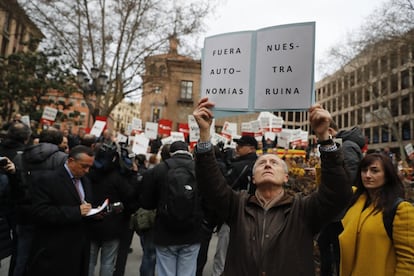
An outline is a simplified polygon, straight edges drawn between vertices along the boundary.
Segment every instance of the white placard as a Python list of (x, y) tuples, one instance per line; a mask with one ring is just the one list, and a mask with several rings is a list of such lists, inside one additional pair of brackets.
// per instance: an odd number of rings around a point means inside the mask
[(249, 86), (251, 63), (252, 32), (239, 32), (205, 38), (202, 65), (202, 84), (201, 93), (202, 97), (207, 97), (215, 103), (216, 108), (221, 108), (237, 110), (248, 108)]
[(21, 117), (21, 121), (28, 126), (30, 126), (30, 117), (29, 115), (25, 115)]
[(150, 139), (155, 139), (157, 138), (158, 128), (158, 124), (153, 122), (146, 122), (145, 127), (145, 135)]
[(252, 131), (256, 133), (260, 132), (261, 128), (260, 122), (259, 120), (255, 120), (250, 122), (251, 123)]
[(189, 134), (189, 141), (192, 142), (196, 142), (199, 140), (200, 136), (199, 128), (197, 123), (193, 115), (188, 115)]
[(166, 137), (162, 139), (161, 140), (162, 145), (171, 144), (174, 142), (173, 138), (171, 136), (167, 136), (169, 137)]
[(118, 133), (116, 140), (118, 143), (126, 143), (128, 139), (128, 138), (127, 136), (120, 133)]
[(142, 129), (142, 120), (138, 118), (134, 117), (132, 120), (132, 130), (137, 130), (141, 131)]
[(236, 135), (237, 133), (237, 123), (232, 123), (227, 121), (225, 122), (224, 122), (222, 131), (220, 132), (223, 134), (230, 136), (230, 137)]
[(300, 135), (302, 143), (304, 142), (308, 142), (308, 138), (309, 134), (307, 131), (301, 131)]
[(410, 143), (409, 143), (404, 146), (406, 147), (404, 147), (407, 154), (407, 156), (411, 156), (409, 155), (414, 154), (414, 152), (413, 145)]
[(42, 116), (42, 118), (51, 121), (55, 121), (58, 110), (55, 108), (50, 107), (46, 106), (43, 111)]
[(126, 132), (129, 136), (132, 132), (133, 128), (132, 129), (132, 124), (130, 123), (128, 123), (126, 128)]
[(251, 122), (242, 122), (241, 125), (241, 130), (242, 134), (244, 132), (253, 132), (251, 124)]
[(223, 34), (205, 38), (202, 61), (202, 74), (201, 97), (207, 97), (214, 102), (216, 110), (247, 111), (274, 110), (301, 110), (309, 108), (313, 104), (315, 35), (315, 21), (269, 27), (257, 30)]
[(219, 142), (223, 142), (225, 146), (227, 144), (228, 140), (227, 138), (223, 136), (216, 133), (215, 133), (212, 135), (211, 142), (213, 145), (217, 145)]
[(92, 128), (91, 129), (90, 134), (92, 134), (96, 136), (96, 137), (100, 137), (105, 127), (106, 123), (105, 121), (96, 120)]
[(271, 132), (280, 132), (282, 129), (284, 121), (282, 117), (280, 117), (274, 116), (271, 120)]
[(142, 134), (136, 135), (135, 134), (132, 150), (135, 154), (146, 154), (148, 149), (149, 141), (149, 140), (145, 135), (143, 132)]
[(274, 141), (276, 136), (276, 133), (274, 132), (265, 132), (264, 134), (265, 140), (270, 139), (272, 141)]
[(184, 133), (180, 132), (171, 131), (170, 137), (172, 137), (173, 142), (178, 141), (185, 141)]
[(313, 87), (315, 35), (315, 23), (309, 23), (307, 24), (296, 24), (272, 27), (257, 31), (256, 55), (255, 102), (255, 109), (306, 109), (310, 107), (313, 93)]

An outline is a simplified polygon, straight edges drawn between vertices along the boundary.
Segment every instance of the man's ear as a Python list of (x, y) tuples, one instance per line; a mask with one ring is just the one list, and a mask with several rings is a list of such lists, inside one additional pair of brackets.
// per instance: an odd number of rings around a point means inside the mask
[(256, 185), (255, 182), (254, 176), (252, 176), (252, 180), (251, 180), (254, 185)]
[(289, 178), (289, 174), (287, 172), (285, 175), (285, 183), (287, 183)]

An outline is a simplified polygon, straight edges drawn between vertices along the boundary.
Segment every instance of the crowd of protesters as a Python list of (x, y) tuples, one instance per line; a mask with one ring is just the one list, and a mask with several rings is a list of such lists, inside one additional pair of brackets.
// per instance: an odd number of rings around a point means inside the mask
[[(160, 165), (177, 152), (191, 157), (199, 174), (203, 174), (204, 163), (197, 163), (208, 151), (185, 153), (185, 145), (162, 145), (160, 138), (151, 141), (147, 154), (134, 155), (131, 151), (131, 145), (116, 142), (115, 133), (110, 129), (106, 129), (99, 138), (82, 130), (75, 134), (51, 126), (39, 132), (27, 126), (16, 116), (15, 120), (3, 125), (0, 139), (0, 156), (7, 160), (0, 173), (0, 228), (1, 234), (0, 259), (10, 256), (9, 275), (45, 275), (44, 271), (59, 271), (59, 275), (94, 275), (96, 270), (100, 270), (100, 275), (124, 275), (128, 254), (132, 250), (131, 246), (134, 233), (139, 235), (143, 253), (141, 267), (136, 269), (143, 275), (155, 276), (156, 262), (163, 262), (162, 269), (158, 270), (159, 275), (169, 275), (170, 267), (161, 259), (159, 241), (166, 242), (165, 237), (155, 235), (152, 227), (144, 230), (134, 227), (133, 220), (141, 206), (140, 195), (146, 193), (153, 180), (148, 176), (160, 169)], [(340, 151), (342, 146), (329, 148), (325, 153), (316, 143), (304, 154), (277, 153), (277, 140), (257, 140), (253, 137), (243, 136), (234, 140), (235, 147), (220, 145), (213, 147), (222, 176), (217, 176), (215, 183), (221, 182), (222, 177), (229, 186), (228, 197), (240, 200), (236, 195), (245, 192), (251, 196), (257, 196), (259, 201), (264, 200), (256, 189), (254, 173), (256, 161), (266, 154), (275, 155), (286, 167), (286, 180), (283, 184), (284, 200), (290, 204), (300, 195), (306, 199), (293, 204), (307, 204), (306, 198), (316, 196), (324, 184), (323, 159), (332, 152)], [(410, 160), (401, 160), (386, 147), (375, 158), (365, 152), (361, 157), (363, 164), (357, 163), (356, 180), (351, 183), (356, 186), (351, 206), (338, 209), (339, 223), (349, 207), (344, 225), (353, 225), (351, 212), (360, 201), (368, 197), (366, 204), (372, 204), (372, 210), (390, 209), (390, 203), (383, 198), (380, 204), (375, 203), (376, 195), (364, 190), (363, 174), (375, 164), (388, 170), (395, 169), (397, 179), (391, 179), (387, 170), (385, 182), (402, 183), (403, 188), (395, 190), (395, 194), (414, 204), (414, 162)], [(213, 263), (213, 275), (220, 275), (224, 272), (232, 276), (241, 268), (245, 274), (253, 267), (234, 266), (239, 261), (235, 254), (243, 248), (234, 249), (234, 239), (241, 236), (230, 232), (235, 223), (230, 214), (224, 218), (214, 210), (208, 210), (214, 213), (210, 228), (200, 236), (196, 232), (190, 242), (201, 245), (192, 248), (198, 257), (191, 262), (192, 268), (184, 273), (201, 276), (206, 263), (211, 235), (218, 235), (218, 247), (210, 250), (216, 251)], [(47, 182), (58, 177), (55, 173), (58, 169), (74, 176), (78, 162), (85, 167), (82, 174), (78, 176), (83, 186), (79, 203), (73, 205), (80, 210), (79, 216), (65, 214), (67, 221), (60, 222), (62, 213), (52, 220), (53, 212), (45, 214), (47, 208), (39, 203), (47, 196), (52, 196), (38, 187), (32, 191), (22, 191), (12, 186), (23, 187), (26, 183), (21, 171), (40, 171), (39, 176), (33, 173), (31, 181)], [(77, 230), (85, 228), (85, 239), (89, 240), (87, 248), (79, 248), (78, 255), (88, 255), (72, 265), (58, 262), (58, 258), (70, 259), (74, 256), (56, 254), (55, 258), (39, 255), (45, 244), (38, 244), (50, 238), (52, 234), (44, 229), (62, 230), (61, 224), (67, 227), (79, 220), (86, 221), (85, 225), (77, 225)], [(405, 241), (396, 236), (397, 247), (394, 252), (392, 241), (385, 245), (398, 256), (386, 263), (386, 268), (376, 267), (385, 276), (396, 267), (405, 276), (405, 269), (414, 267), (414, 258), (408, 249), (407, 267), (399, 267), (399, 247), (403, 247)], [(329, 275), (351, 275), (351, 270), (364, 273), (371, 270), (358, 263), (348, 264), (344, 267), (337, 261)], [(328, 275), (321, 271), (321, 263), (325, 262), (318, 248), (318, 233), (312, 236), (314, 273), (318, 275)], [(90, 217), (86, 216), (90, 209), (98, 207), (106, 198), (110, 199), (110, 205), (102, 212)], [(284, 267), (264, 264), (256, 269), (271, 271), (295, 271)], [(346, 238), (353, 235), (345, 231), (341, 241), (344, 258), (350, 258)], [(208, 110), (205, 102), (193, 113), (198, 115), (199, 125), (204, 123), (204, 117), (197, 113)], [(51, 265), (42, 264), (42, 256), (49, 262), (57, 261)], [(146, 207), (156, 208), (157, 202), (149, 202)], [(208, 198), (208, 202), (218, 203), (214, 197)], [(68, 235), (65, 242), (76, 243)], [(100, 268), (96, 268), (98, 255), (100, 255)], [(392, 164), (392, 168), (387, 167), (388, 161)], [(304, 275), (313, 275), (308, 270)], [(43, 233), (39, 236), (39, 229), (43, 229)], [(231, 210), (236, 207), (225, 205)], [(201, 193), (210, 192), (204, 188)], [(272, 201), (275, 208), (279, 208), (277, 204)], [(165, 172), (157, 176), (162, 178)], [(59, 247), (57, 252), (65, 250)], [(338, 171), (338, 178), (343, 175)], [(410, 208), (403, 204), (403, 208)]]

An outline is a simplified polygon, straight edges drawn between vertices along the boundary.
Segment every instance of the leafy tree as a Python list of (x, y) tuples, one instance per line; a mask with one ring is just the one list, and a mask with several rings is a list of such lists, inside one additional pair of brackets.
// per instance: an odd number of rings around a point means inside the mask
[[(3, 121), (9, 121), (17, 108), (20, 113), (29, 115), (34, 120), (39, 120), (44, 106), (51, 104), (45, 97), (50, 89), (56, 89), (63, 92), (68, 96), (75, 88), (67, 80), (73, 76), (68, 69), (63, 69), (65, 62), (61, 57), (60, 53), (55, 49), (50, 49), (45, 51), (21, 53), (15, 53), (3, 58), (3, 62), (0, 65), (0, 115)], [(68, 106), (64, 105), (64, 109)]]
[[(392, 136), (399, 144), (401, 158), (405, 160), (405, 152), (401, 135), (397, 127), (398, 119), (393, 113), (393, 107), (385, 100), (389, 98), (388, 89), (385, 85), (378, 85), (370, 75), (370, 71), (375, 76), (382, 74), (392, 78), (396, 73), (392, 71), (398, 63), (412, 63), (413, 58), (411, 54), (411, 60), (401, 60), (402, 55), (409, 57), (408, 52), (414, 43), (414, 0), (389, 0), (373, 12), (359, 29), (348, 35), (345, 42), (341, 42), (331, 48), (330, 53), (320, 65), (328, 75), (335, 70), (335, 78), (343, 78), (350, 83), (357, 79), (361, 89), (354, 103), (362, 107), (368, 100), (372, 105), (372, 110), (365, 119), (366, 124), (374, 122), (381, 126), (378, 131), (391, 132)], [(337, 99), (339, 108), (342, 102), (348, 96), (344, 93), (343, 98)], [(391, 64), (386, 63), (389, 58)]]
[(42, 30), (48, 38), (44, 43), (52, 43), (58, 45), (70, 59), (74, 68), (81, 70), (86, 70), (88, 75), (91, 76), (90, 68), (97, 68), (108, 75), (108, 82), (107, 93), (93, 97), (89, 97), (92, 91), (84, 90), (85, 100), (92, 114), (96, 115), (95, 110), (99, 110), (100, 115), (108, 116), (112, 110), (123, 98), (134, 94), (141, 93), (142, 81), (140, 77), (144, 69), (144, 60), (146, 56), (167, 52), (168, 41), (172, 36), (182, 40), (195, 38), (203, 29), (203, 20), (213, 9), (216, 0), (211, 1), (195, 0), (178, 0), (174, 1), (164, 0), (63, 0), (19, 0), (23, 7)]

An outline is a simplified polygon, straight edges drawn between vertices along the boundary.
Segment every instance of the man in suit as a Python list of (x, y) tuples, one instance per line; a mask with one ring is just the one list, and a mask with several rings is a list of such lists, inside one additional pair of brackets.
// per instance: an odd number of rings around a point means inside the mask
[(64, 165), (55, 170), (42, 173), (35, 176), (36, 180), (33, 189), (33, 215), (35, 226), (34, 239), (28, 267), (28, 275), (84, 275), (88, 275), (89, 249), (89, 242), (85, 225), (87, 221), (87, 215), (92, 205), (86, 202), (92, 202), (90, 182), (84, 175), (88, 172), (94, 161), (94, 154), (90, 147), (79, 145), (70, 150), (68, 159)]

